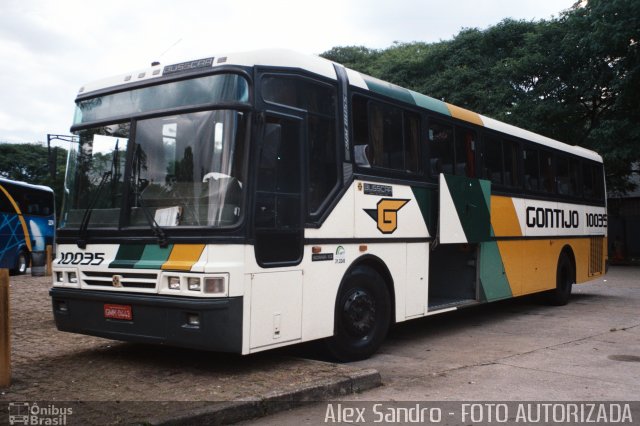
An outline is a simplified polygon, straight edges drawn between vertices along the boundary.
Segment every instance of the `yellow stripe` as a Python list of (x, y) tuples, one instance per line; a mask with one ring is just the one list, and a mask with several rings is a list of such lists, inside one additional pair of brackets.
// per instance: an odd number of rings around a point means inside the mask
[(446, 103), (447, 107), (452, 117), (460, 119), (480, 126), (484, 126), (480, 116), (476, 113), (454, 105)]
[(522, 232), (512, 199), (511, 197), (493, 196), (491, 198), (491, 223), (496, 237), (515, 236), (522, 236)]
[(25, 238), (26, 245), (29, 251), (32, 251), (31, 238), (30, 234), (29, 234), (27, 225), (23, 217), (19, 207), (15, 200), (11, 196), (7, 190), (0, 184), (0, 189), (6, 196), (9, 200), (13, 206), (17, 214), (22, 227)]
[(192, 267), (200, 258), (205, 246), (204, 244), (179, 244), (174, 246), (168, 259), (162, 266), (161, 270), (169, 270), (190, 271)]

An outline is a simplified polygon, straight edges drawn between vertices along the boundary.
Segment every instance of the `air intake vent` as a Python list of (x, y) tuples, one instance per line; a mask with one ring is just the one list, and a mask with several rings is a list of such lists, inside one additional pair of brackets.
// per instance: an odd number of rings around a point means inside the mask
[[(157, 284), (157, 274), (145, 272), (106, 272), (82, 271), (82, 285), (95, 288), (103, 287), (112, 290), (116, 288), (124, 289), (155, 289)], [(114, 285), (114, 275), (119, 275), (118, 285)]]
[(591, 237), (590, 240), (590, 251), (589, 274), (590, 276), (602, 274), (603, 270), (603, 237)]

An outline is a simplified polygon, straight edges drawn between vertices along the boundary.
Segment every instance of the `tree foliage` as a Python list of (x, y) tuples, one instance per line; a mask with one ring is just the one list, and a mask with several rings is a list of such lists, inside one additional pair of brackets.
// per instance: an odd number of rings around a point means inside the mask
[(485, 30), (466, 28), (451, 40), (434, 43), (396, 43), (387, 49), (377, 50), (359, 46), (336, 47), (321, 55), (356, 70), (570, 144), (577, 144), (597, 151), (604, 156), (609, 189), (628, 190), (632, 165), (640, 160), (640, 104), (637, 97), (640, 92), (640, 3), (636, 0), (589, 0), (586, 5), (576, 6), (555, 19), (532, 22), (507, 19)]

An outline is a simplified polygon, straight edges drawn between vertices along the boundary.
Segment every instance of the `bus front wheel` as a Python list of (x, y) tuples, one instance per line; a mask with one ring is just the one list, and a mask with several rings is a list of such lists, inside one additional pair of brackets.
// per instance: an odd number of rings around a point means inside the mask
[(29, 256), (27, 252), (22, 249), (18, 255), (15, 267), (10, 272), (14, 275), (21, 275), (25, 274), (29, 265)]
[(567, 304), (571, 295), (572, 287), (575, 282), (575, 272), (572, 261), (566, 253), (562, 253), (559, 258), (556, 275), (556, 288), (545, 293), (545, 300), (548, 304), (556, 306), (562, 306)]
[(345, 277), (337, 298), (335, 312), (334, 336), (327, 340), (327, 347), (330, 353), (335, 359), (345, 362), (365, 359), (372, 355), (380, 346), (385, 338), (390, 325), (391, 309), (390, 298), (383, 278), (375, 271), (366, 267), (357, 267)]

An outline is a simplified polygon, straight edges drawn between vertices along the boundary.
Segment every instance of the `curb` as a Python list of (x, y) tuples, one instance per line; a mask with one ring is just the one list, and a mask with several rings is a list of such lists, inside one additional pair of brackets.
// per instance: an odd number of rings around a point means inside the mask
[(378, 371), (374, 369), (364, 369), (345, 376), (339, 376), (323, 380), (287, 391), (273, 391), (262, 397), (217, 403), (213, 403), (210, 407), (195, 410), (187, 415), (170, 418), (149, 419), (148, 425), (177, 425), (210, 424), (214, 425), (235, 423), (276, 413), (304, 405), (371, 389), (383, 385)]

